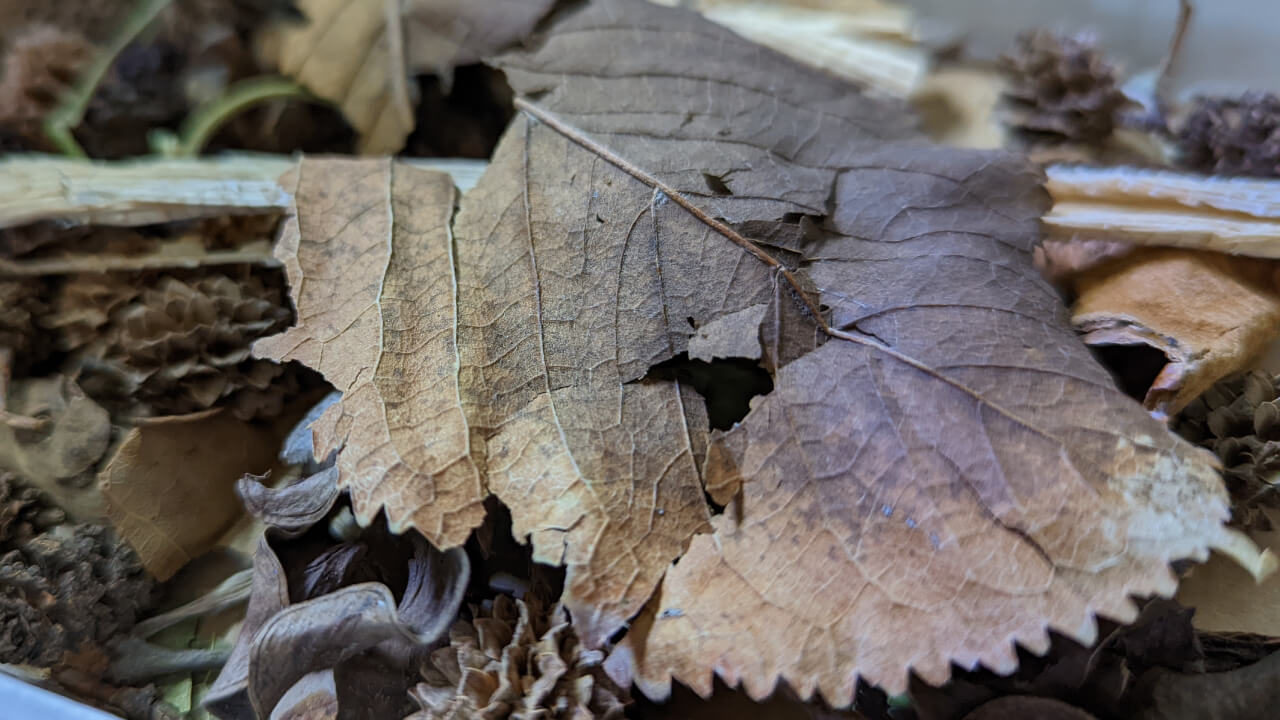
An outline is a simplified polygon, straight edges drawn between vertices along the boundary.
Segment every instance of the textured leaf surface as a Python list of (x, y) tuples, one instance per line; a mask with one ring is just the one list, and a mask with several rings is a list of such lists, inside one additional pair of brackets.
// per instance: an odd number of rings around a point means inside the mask
[[(317, 455), (344, 446), (338, 466), (363, 521), (384, 507), (394, 528), (417, 527), (443, 546), (461, 542), (486, 491), (501, 497), (538, 559), (568, 566), (565, 602), (585, 643), (601, 645), (654, 595), (608, 663), (614, 677), (662, 697), (673, 677), (706, 694), (714, 672), (761, 698), (783, 677), (801, 693), (848, 704), (857, 677), (900, 691), (911, 668), (932, 682), (945, 678), (949, 661), (1012, 669), (1014, 641), (1042, 650), (1049, 626), (1087, 640), (1094, 631), (1093, 613), (1131, 617), (1130, 593), (1173, 592), (1168, 562), (1235, 542), (1223, 528), (1227, 503), (1210, 456), (1174, 437), (1119, 391), (1071, 331), (1065, 310), (1030, 260), (1046, 200), (1038, 174), (1015, 156), (921, 147), (905, 112), (684, 13), (629, 0), (599, 0), (557, 20), (534, 48), (498, 58), (521, 108), (478, 185), (463, 198), (448, 244), (450, 198), (421, 188), (446, 181), (396, 165), (304, 162), (298, 180), (296, 232), (281, 247), (303, 327), (256, 349), (305, 361), (349, 394), (316, 425)], [(709, 434), (701, 399), (676, 383), (647, 377), (650, 367), (686, 352), (703, 357), (758, 356), (776, 385), (731, 432)], [(710, 520), (702, 484), (720, 502), (738, 496), (729, 512)], [(443, 469), (467, 468), (466, 482), (441, 482)]]
[(483, 518), (484, 488), (471, 452), (468, 423), (460, 405), (450, 221), (456, 192), (448, 175), (380, 161), (304, 160), (286, 186), (293, 186), (297, 210), (285, 228), (277, 252), (284, 258), (298, 315), (298, 324), (287, 332), (255, 344), (255, 352), (281, 360), (296, 359), (320, 371), (344, 396), (313, 424), (316, 458), (323, 458), (338, 449), (339, 485), (350, 490), (358, 518), (366, 525), (384, 504), (393, 529), (412, 525), (441, 547), (459, 545)]

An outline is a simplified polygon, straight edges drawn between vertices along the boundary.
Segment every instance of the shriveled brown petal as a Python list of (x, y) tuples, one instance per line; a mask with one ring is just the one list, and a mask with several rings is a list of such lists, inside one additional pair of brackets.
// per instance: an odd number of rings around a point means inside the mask
[(294, 537), (304, 532), (327, 515), (340, 495), (336, 482), (338, 472), (336, 467), (330, 466), (289, 486), (273, 489), (264, 484), (261, 477), (246, 475), (237, 483), (236, 490), (245, 506), (246, 510), (283, 537)]

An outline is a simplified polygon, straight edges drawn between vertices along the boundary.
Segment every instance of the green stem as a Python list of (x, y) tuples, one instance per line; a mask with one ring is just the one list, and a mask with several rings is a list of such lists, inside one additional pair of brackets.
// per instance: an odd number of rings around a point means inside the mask
[(78, 77), (74, 86), (57, 109), (45, 119), (46, 137), (65, 155), (80, 158), (87, 158), (86, 153), (75, 139), (72, 130), (81, 123), (91, 98), (117, 57), (155, 18), (172, 0), (144, 0), (131, 12), (118, 32), (112, 37), (108, 46), (95, 58), (93, 63)]
[(203, 104), (191, 112), (184, 121), (177, 147), (173, 149), (172, 154), (179, 157), (195, 157), (217, 130), (232, 117), (250, 106), (260, 102), (276, 99), (314, 99), (305, 89), (291, 80), (280, 77), (264, 76), (250, 78), (234, 83), (217, 97)]

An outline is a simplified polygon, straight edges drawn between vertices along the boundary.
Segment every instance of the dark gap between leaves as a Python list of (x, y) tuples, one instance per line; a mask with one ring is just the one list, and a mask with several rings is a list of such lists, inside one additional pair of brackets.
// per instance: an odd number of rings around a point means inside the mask
[(711, 429), (729, 430), (746, 416), (750, 409), (750, 402), (753, 397), (769, 394), (773, 389), (772, 376), (755, 361), (744, 358), (717, 358), (710, 362), (689, 358), (686, 352), (651, 367), (646, 379), (677, 381), (691, 387), (705, 399)]
[(1169, 361), (1162, 351), (1147, 345), (1105, 345), (1091, 347), (1094, 357), (1110, 372), (1118, 387), (1129, 396), (1139, 401), (1143, 400), (1159, 373)]
[(415, 107), (416, 128), (406, 141), (403, 155), (423, 157), (454, 157), (486, 159), (490, 157), (499, 139), (514, 115), (514, 94), (503, 73), (486, 65), (474, 64), (453, 69), (452, 83), (447, 87), (437, 75), (424, 75), (417, 78), (420, 98)]

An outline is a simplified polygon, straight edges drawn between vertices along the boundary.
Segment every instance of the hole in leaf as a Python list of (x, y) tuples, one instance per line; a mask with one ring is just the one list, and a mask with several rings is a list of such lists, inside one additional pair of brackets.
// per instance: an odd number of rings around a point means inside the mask
[(725, 431), (744, 418), (750, 409), (750, 400), (755, 396), (768, 394), (773, 388), (773, 382), (769, 373), (752, 360), (744, 358), (715, 359), (711, 362), (689, 358), (686, 352), (650, 368), (647, 378), (673, 380), (689, 385), (705, 399), (711, 428)]
[(1128, 395), (1141, 401), (1162, 369), (1170, 361), (1162, 351), (1147, 345), (1104, 345), (1090, 347), (1095, 358), (1108, 369), (1119, 388)]
[(734, 195), (725, 181), (724, 176), (703, 172), (702, 176), (706, 185), (714, 194), (724, 196)]

